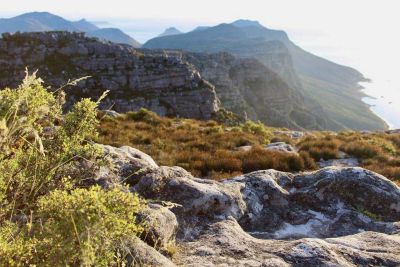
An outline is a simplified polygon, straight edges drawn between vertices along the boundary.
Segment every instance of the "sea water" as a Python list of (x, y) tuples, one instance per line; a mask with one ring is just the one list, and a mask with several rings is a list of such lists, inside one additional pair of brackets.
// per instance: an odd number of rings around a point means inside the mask
[(369, 83), (360, 83), (365, 89), (362, 91), (369, 96), (362, 99), (365, 103), (369, 104), (372, 111), (380, 117), (385, 120), (391, 129), (400, 129), (400, 83), (393, 80), (383, 79), (378, 78)]

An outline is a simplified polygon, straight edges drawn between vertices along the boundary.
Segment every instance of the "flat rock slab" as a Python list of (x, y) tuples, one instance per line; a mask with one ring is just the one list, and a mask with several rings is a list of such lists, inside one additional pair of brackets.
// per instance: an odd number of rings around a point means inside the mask
[(266, 148), (267, 150), (281, 152), (286, 153), (290, 153), (297, 154), (297, 150), (292, 146), (283, 142), (274, 142), (276, 143), (271, 143), (266, 146)]
[(320, 168), (331, 167), (358, 167), (360, 164), (358, 159), (356, 158), (345, 158), (343, 159), (338, 159), (326, 160), (322, 160), (317, 163)]

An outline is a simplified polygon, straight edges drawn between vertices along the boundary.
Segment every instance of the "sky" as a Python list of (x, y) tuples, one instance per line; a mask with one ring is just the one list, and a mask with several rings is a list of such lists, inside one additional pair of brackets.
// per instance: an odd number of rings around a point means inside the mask
[[(398, 0), (270, 0), (204, 0), (200, 1), (186, 0), (144, 0), (139, 1), (115, 0), (111, 1), (75, 0), (38, 0), (34, 1), (8, 0), (0, 0), (0, 17), (10, 17), (21, 13), (33, 11), (48, 11), (73, 20), (84, 18), (94, 21), (108, 21), (113, 25), (128, 29), (129, 33), (142, 42), (152, 37), (153, 31), (162, 29), (169, 26), (175, 26), (185, 31), (191, 30), (198, 25), (213, 25), (224, 22), (230, 22), (240, 18), (258, 20), (267, 27), (286, 30), (295, 42), (340, 63), (360, 65), (366, 55), (372, 57), (371, 61), (382, 62), (381, 53), (398, 48), (400, 43), (400, 37), (397, 33), (400, 22), (399, 10), (400, 4)], [(332, 52), (331, 46), (340, 49), (340, 53)]]
[[(144, 0), (138, 1), (116, 0), (110, 1), (94, 0), (40, 0), (32, 1), (12, 0), (0, 0), (0, 17), (11, 17), (25, 12), (38, 11), (47, 11), (64, 17), (71, 20), (77, 20), (83, 18), (93, 21), (107, 21), (113, 26), (119, 27), (135, 38), (142, 42), (162, 32), (166, 27), (174, 26), (183, 31), (189, 31), (200, 25), (214, 25), (224, 22), (231, 22), (239, 18), (257, 20), (269, 28), (285, 30), (293, 41), (308, 51), (339, 63), (355, 67), (368, 77), (376, 81), (371, 94), (377, 96), (383, 93), (390, 95), (391, 100), (397, 100), (400, 107), (400, 82), (393, 80), (399, 76), (400, 69), (398, 65), (400, 61), (400, 36), (398, 28), (400, 24), (400, 0), (245, 0), (204, 0), (200, 1), (188, 0)], [(400, 110), (398, 119), (400, 128)]]

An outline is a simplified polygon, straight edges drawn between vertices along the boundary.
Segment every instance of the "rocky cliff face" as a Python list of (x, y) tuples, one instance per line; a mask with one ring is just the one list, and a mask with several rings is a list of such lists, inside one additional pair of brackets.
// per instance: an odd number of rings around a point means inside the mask
[(180, 167), (160, 167), (147, 155), (135, 149), (128, 147), (117, 148), (105, 146), (107, 165), (102, 167), (101, 173), (92, 181), (106, 187), (123, 180), (131, 186), (129, 190), (162, 205), (152, 203), (144, 213), (153, 220), (144, 241), (151, 245), (156, 241), (161, 252), (175, 238), (179, 246), (183, 247), (174, 258), (173, 262), (150, 248), (145, 249), (149, 253), (142, 253), (146, 245), (140, 242), (133, 248), (133, 252), (143, 264), (155, 266), (172, 266), (176, 263), (183, 266), (225, 266), (229, 264), (233, 266), (400, 266), (400, 189), (394, 183), (375, 173), (359, 168), (327, 168), (314, 172), (293, 174), (270, 170), (255, 172), (219, 182), (195, 178)]
[(310, 129), (326, 129), (327, 125), (328, 117), (322, 109), (310, 109), (310, 105), (306, 106), (304, 97), (299, 90), (293, 88), (283, 81), (281, 77), (256, 59), (244, 58), (237, 58), (228, 53), (207, 54), (197, 53), (184, 53), (184, 57), (195, 66), (200, 72), (202, 76), (216, 86), (216, 92), (224, 108), (242, 116), (245, 114), (249, 118), (255, 120), (259, 120), (271, 126), (284, 127), (299, 129), (303, 128)]
[(38, 75), (54, 88), (61, 86), (69, 80), (85, 76), (91, 76), (68, 91), (68, 95), (72, 95), (71, 103), (82, 97), (95, 97), (100, 95), (106, 90), (110, 90), (108, 97), (101, 105), (105, 108), (113, 107), (116, 111), (124, 112), (138, 109), (142, 107), (152, 110), (161, 115), (166, 115), (206, 119), (210, 118), (212, 114), (219, 110), (219, 103), (213, 86), (201, 77), (199, 73), (192, 65), (185, 61), (178, 55), (170, 55), (166, 53), (152, 53), (144, 51), (139, 51), (129, 46), (113, 44), (86, 37), (82, 34), (62, 32), (42, 33), (4, 34), (0, 42), (0, 88), (16, 86), (24, 75), (25, 67), (32, 71), (38, 69)]

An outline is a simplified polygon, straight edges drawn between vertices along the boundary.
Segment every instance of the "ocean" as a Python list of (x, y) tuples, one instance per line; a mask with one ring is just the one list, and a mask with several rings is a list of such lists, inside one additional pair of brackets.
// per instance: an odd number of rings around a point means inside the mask
[(383, 80), (377, 79), (370, 83), (360, 83), (366, 89), (362, 90), (370, 97), (363, 98), (363, 101), (371, 106), (370, 109), (376, 114), (386, 121), (391, 129), (400, 129), (400, 84), (398, 81), (390, 80)]

